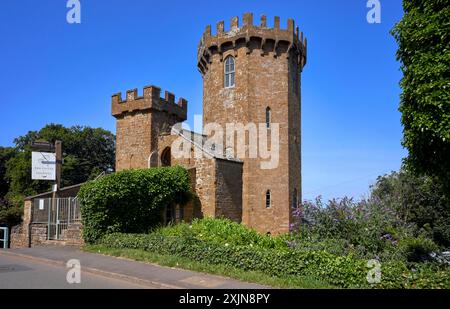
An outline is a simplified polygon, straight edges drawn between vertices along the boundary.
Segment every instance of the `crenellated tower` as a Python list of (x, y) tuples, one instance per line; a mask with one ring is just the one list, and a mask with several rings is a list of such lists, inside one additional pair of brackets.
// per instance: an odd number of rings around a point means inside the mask
[(239, 123), (245, 125), (267, 123), (267, 130), (271, 131), (271, 124), (279, 123), (279, 165), (273, 169), (261, 169), (261, 158), (244, 158), (243, 183), (243, 223), (255, 228), (261, 232), (276, 234), (286, 232), (293, 221), (292, 212), (301, 198), (301, 73), (306, 63), (307, 41), (297, 27), (292, 19), (288, 19), (286, 27), (281, 28), (279, 16), (274, 18), (273, 28), (268, 27), (266, 16), (262, 16), (259, 25), (254, 25), (252, 13), (245, 13), (241, 25), (237, 16), (231, 19), (230, 28), (226, 30), (223, 21), (216, 24), (216, 34), (212, 34), (211, 26), (207, 26), (198, 48), (198, 67), (203, 77), (203, 125), (214, 122), (225, 128), (227, 123)]
[(175, 95), (166, 90), (164, 98), (160, 97), (161, 89), (154, 86), (148, 86), (143, 89), (143, 95), (139, 97), (137, 89), (127, 91), (125, 100), (122, 100), (121, 92), (112, 96), (112, 114), (116, 119), (116, 171), (137, 168), (145, 168), (150, 166), (151, 153), (158, 153), (158, 136), (163, 133), (169, 132), (174, 124), (185, 121), (187, 117), (187, 101), (181, 98), (175, 103)]

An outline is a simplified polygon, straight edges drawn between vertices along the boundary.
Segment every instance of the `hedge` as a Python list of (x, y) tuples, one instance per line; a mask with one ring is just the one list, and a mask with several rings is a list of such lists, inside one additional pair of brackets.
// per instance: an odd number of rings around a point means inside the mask
[(337, 256), (324, 251), (303, 251), (299, 249), (283, 250), (269, 249), (253, 246), (238, 246), (231, 244), (219, 244), (214, 242), (201, 240), (193, 237), (175, 237), (165, 236), (158, 233), (150, 234), (125, 234), (115, 233), (103, 237), (98, 243), (111, 248), (124, 249), (139, 249), (164, 255), (172, 255), (189, 259), (203, 263), (229, 266), (248, 271), (258, 271), (272, 276), (281, 277), (289, 275), (310, 275), (338, 287), (349, 288), (373, 287), (378, 288), (450, 288), (450, 270), (437, 269), (430, 265), (417, 265), (417, 269), (411, 270), (402, 262), (388, 263), (382, 263), (382, 279), (380, 283), (375, 285), (370, 285), (367, 281), (366, 277), (369, 270), (366, 266), (367, 261), (358, 259), (351, 255), (345, 256)]
[(190, 185), (188, 173), (184, 168), (178, 166), (139, 170), (130, 170), (108, 175), (98, 180), (89, 182), (82, 186), (78, 195), (82, 206), (81, 211), (83, 227), (83, 238), (88, 243), (92, 243), (107, 233), (119, 232), (126, 233), (146, 233), (162, 222), (162, 212), (165, 206), (176, 204), (184, 204), (190, 199)]

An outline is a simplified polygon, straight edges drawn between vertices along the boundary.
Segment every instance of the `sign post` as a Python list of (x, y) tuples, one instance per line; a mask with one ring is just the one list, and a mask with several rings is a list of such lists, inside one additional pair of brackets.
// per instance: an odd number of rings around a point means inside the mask
[[(49, 208), (49, 215), (50, 213), (50, 208), (58, 213), (58, 209), (57, 199), (60, 188), (61, 182), (62, 158), (62, 142), (57, 140), (54, 145), (48, 142), (32, 142), (31, 147), (34, 151), (32, 154), (32, 180), (50, 180), (54, 181), (52, 192), (52, 202)], [(50, 221), (48, 227), (50, 232)], [(56, 225), (55, 229), (58, 229), (58, 225)], [(50, 237), (50, 233), (48, 233), (48, 238)], [(58, 216), (55, 220), (59, 220)]]
[(54, 153), (46, 152), (32, 152), (32, 180), (49, 180), (56, 181), (56, 156)]
[(48, 142), (34, 142), (30, 145), (33, 150), (32, 155), (32, 180), (53, 180), (56, 188), (52, 191), (59, 191), (61, 182), (62, 149), (62, 142), (57, 140), (54, 145)]
[(53, 200), (55, 201), (56, 198), (60, 189), (61, 181), (61, 175), (62, 155), (62, 142), (60, 141), (56, 141), (55, 144), (56, 170), (55, 187), (57, 187), (53, 189)]

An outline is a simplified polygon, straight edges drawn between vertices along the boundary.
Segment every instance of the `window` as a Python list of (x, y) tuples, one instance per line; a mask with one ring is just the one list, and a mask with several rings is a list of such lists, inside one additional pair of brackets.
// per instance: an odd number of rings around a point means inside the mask
[(295, 187), (293, 195), (293, 201), (292, 208), (296, 209), (297, 207), (298, 209), (298, 197), (297, 190)]
[(266, 128), (269, 129), (270, 129), (271, 119), (271, 111), (270, 107), (267, 107), (266, 110)]
[(235, 62), (233, 57), (231, 56), (230, 56), (226, 58), (225, 63), (225, 88), (230, 88), (235, 86)]
[(271, 206), (271, 191), (269, 190), (267, 190), (266, 195), (266, 208), (270, 208)]

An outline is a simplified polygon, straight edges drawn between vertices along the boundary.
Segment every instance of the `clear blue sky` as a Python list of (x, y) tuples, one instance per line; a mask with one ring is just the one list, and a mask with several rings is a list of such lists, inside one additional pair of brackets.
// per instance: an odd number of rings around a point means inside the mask
[(352, 0), (338, 1), (328, 0), (276, 1), (272, 0), (220, 1), (81, 0), (82, 14), (80, 26), (66, 23), (66, 0), (2, 0), (0, 4), (0, 103), (2, 119), (0, 123), (0, 146), (13, 146), (13, 139), (52, 122), (67, 125), (82, 125), (107, 128), (115, 133), (115, 122), (110, 113), (110, 96), (114, 93), (151, 84), (157, 85), (189, 100), (189, 123), (195, 114), (202, 114), (202, 81), (196, 67), (196, 54), (198, 42), (206, 25), (225, 19), (227, 28), (232, 16), (253, 12), (257, 21), (259, 15), (266, 14), (271, 22), (274, 15), (281, 16), (283, 25), (288, 17), (293, 17), (308, 39), (308, 63), (302, 76), (303, 192), (307, 200), (321, 194), (326, 198), (347, 196), (362, 197), (378, 175), (398, 169), (406, 152), (401, 146), (402, 130), (398, 108), (401, 72), (395, 59), (396, 43), (388, 32), (402, 16), (401, 0), (382, 0), (382, 24), (368, 24), (366, 20), (366, 0)]

